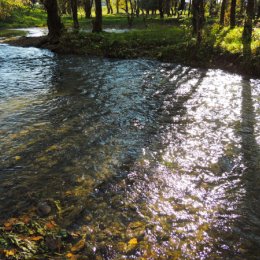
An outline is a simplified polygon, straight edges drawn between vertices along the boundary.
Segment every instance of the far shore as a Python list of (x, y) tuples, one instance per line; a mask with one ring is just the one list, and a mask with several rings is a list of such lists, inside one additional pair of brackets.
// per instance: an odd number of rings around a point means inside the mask
[(212, 53), (208, 53), (206, 59), (201, 59), (200, 50), (196, 49), (195, 46), (190, 46), (181, 49), (181, 46), (167, 46), (167, 49), (163, 46), (158, 46), (148, 49), (146, 44), (136, 44), (136, 46), (130, 48), (127, 42), (118, 40), (110, 43), (108, 37), (109, 33), (95, 34), (90, 33), (78, 34), (74, 32), (70, 32), (64, 34), (58, 43), (50, 43), (47, 36), (33, 37), (28, 37), (24, 36), (20, 37), (5, 39), (4, 42), (13, 46), (44, 48), (60, 54), (70, 54), (92, 56), (98, 56), (106, 58), (126, 59), (147, 58), (156, 59), (165, 62), (179, 63), (184, 65), (203, 68), (222, 69), (233, 73), (237, 73), (246, 76), (260, 78), (260, 62), (259, 57), (252, 61), (244, 62), (242, 55), (212, 51)]

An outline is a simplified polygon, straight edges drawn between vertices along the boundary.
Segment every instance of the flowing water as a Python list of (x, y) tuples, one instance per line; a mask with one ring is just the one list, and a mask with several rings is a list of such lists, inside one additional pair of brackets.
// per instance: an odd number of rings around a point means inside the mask
[(260, 185), (259, 150), (260, 141), (259, 108), (260, 80), (247, 78), (218, 70), (193, 68), (147, 60), (113, 60), (72, 56), (58, 56), (46, 50), (14, 47), (0, 44), (0, 217), (2, 221), (10, 217), (18, 215), (45, 200), (57, 200), (64, 210), (62, 223), (64, 227), (74, 229), (86, 227), (89, 250), (103, 259), (249, 259), (260, 259)]

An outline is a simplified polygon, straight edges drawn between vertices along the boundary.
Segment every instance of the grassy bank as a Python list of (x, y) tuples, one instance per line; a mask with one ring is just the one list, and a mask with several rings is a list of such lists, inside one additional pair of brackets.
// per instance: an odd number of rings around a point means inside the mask
[[(82, 9), (79, 13), (80, 30), (72, 32), (65, 32), (62, 37), (59, 44), (54, 46), (38, 39), (27, 40), (23, 39), (16, 43), (19, 45), (28, 46), (45, 47), (60, 53), (70, 53), (84, 55), (95, 55), (112, 58), (134, 58), (145, 57), (158, 59), (164, 61), (177, 62), (189, 65), (207, 67), (217, 67), (235, 71), (246, 74), (259, 76), (260, 72), (260, 28), (255, 28), (253, 33), (252, 50), (252, 56), (250, 60), (244, 61), (243, 54), (242, 33), (243, 27), (238, 27), (231, 29), (227, 27), (222, 28), (218, 25), (214, 25), (214, 21), (208, 21), (204, 31), (204, 39), (200, 47), (197, 46), (196, 42), (191, 33), (191, 23), (190, 18), (184, 17), (178, 19), (175, 17), (166, 18), (160, 21), (159, 16), (150, 17), (144, 20), (142, 16), (135, 18), (131, 30), (124, 33), (109, 33), (105, 32), (98, 34), (87, 33), (86, 30), (91, 31), (92, 25), (92, 20), (85, 18)], [(46, 13), (40, 9), (33, 9), (23, 8), (21, 12), (16, 12), (8, 19), (10, 21), (0, 22), (0, 28), (10, 28), (42, 26), (46, 26)], [(120, 14), (118, 15), (104, 15), (103, 20), (103, 29), (129, 29), (126, 15)], [(62, 17), (63, 23), (67, 29), (72, 27), (73, 22), (70, 16)], [(8, 31), (1, 31), (0, 37), (6, 37), (22, 32)]]
[(189, 65), (205, 67), (218, 67), (243, 73), (259, 76), (260, 70), (260, 29), (254, 29), (252, 45), (252, 57), (246, 63), (243, 56), (243, 45), (241, 40), (242, 30), (241, 26), (233, 29), (225, 28), (221, 28), (218, 26), (208, 27), (205, 31), (205, 37), (200, 47), (197, 46), (196, 42), (191, 33), (191, 28), (187, 25), (164, 25), (154, 24), (145, 29), (136, 29), (123, 33), (108, 33), (104, 32), (100, 34), (87, 33), (83, 31), (77, 32), (65, 33), (61, 39), (60, 44), (54, 48), (54, 51), (61, 53), (69, 53), (89, 55), (95, 55), (113, 58), (132, 58), (145, 57), (158, 59), (163, 61), (178, 62)]
[(6, 30), (0, 30), (0, 38), (3, 38), (1, 37), (6, 38), (10, 37), (25, 36), (26, 34), (26, 32), (22, 31), (9, 29), (4, 29)]

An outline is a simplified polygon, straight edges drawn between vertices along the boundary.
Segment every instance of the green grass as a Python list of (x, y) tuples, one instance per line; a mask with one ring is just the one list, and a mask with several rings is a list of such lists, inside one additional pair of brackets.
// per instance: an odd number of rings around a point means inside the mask
[(47, 15), (45, 11), (41, 9), (31, 9), (27, 7), (23, 7), (16, 10), (12, 13), (12, 15), (5, 20), (4, 21), (0, 21), (0, 28), (5, 29), (15, 28), (36, 27), (42, 27), (47, 25)]
[[(235, 27), (233, 30), (228, 27), (221, 27), (216, 23), (214, 19), (208, 19), (204, 29), (203, 40), (199, 49), (196, 43), (196, 40), (192, 34), (191, 22), (191, 18), (183, 16), (179, 19), (172, 17), (161, 20), (158, 15), (150, 16), (145, 19), (142, 15), (135, 17), (130, 31), (123, 33), (111, 33), (103, 32), (99, 34), (95, 34), (84, 32), (85, 29), (92, 30), (92, 19), (86, 19), (83, 10), (79, 9), (79, 16), (80, 30), (75, 32), (67, 33), (62, 37), (60, 48), (65, 53), (91, 54), (117, 58), (134, 58), (143, 56), (178, 62), (193, 60), (200, 64), (207, 63), (213, 59), (225, 55), (225, 62), (232, 63), (243, 56), (243, 52), (242, 35), (243, 27)], [(0, 21), (0, 28), (15, 28), (41, 26), (46, 26), (47, 15), (44, 10), (23, 8), (19, 11), (15, 11), (12, 16), (5, 21)], [(103, 15), (103, 29), (109, 28), (120, 29), (129, 28), (126, 14)], [(252, 56), (255, 64), (259, 63), (260, 53), (260, 28), (254, 28), (252, 43)], [(71, 16), (66, 15), (61, 18), (66, 28), (72, 28), (73, 22)], [(13, 35), (13, 32), (4, 31), (2, 35)]]
[(4, 30), (0, 30), (0, 37), (10, 37), (21, 36), (25, 36), (26, 34), (26, 32), (22, 31), (14, 30), (10, 30), (6, 29)]
[[(243, 27), (236, 27), (232, 29), (229, 28), (231, 27), (226, 27), (222, 28), (218, 25), (214, 25), (206, 35), (206, 40), (211, 41), (213, 41), (214, 48), (217, 48), (230, 53), (234, 54), (238, 54), (242, 53), (243, 49), (242, 37)], [(253, 55), (259, 53), (260, 51), (260, 28), (254, 28), (253, 33), (251, 46)]]

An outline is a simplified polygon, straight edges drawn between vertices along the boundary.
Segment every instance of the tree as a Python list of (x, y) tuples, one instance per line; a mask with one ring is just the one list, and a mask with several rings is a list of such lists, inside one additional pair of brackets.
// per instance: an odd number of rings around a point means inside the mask
[(58, 41), (62, 31), (63, 25), (62, 25), (60, 17), (58, 13), (58, 9), (57, 0), (43, 0), (43, 3), (45, 8), (47, 12), (47, 23), (49, 32), (48, 35), (50, 42), (56, 43)]
[(257, 18), (260, 18), (260, 1), (258, 0), (257, 5)]
[(252, 24), (254, 16), (254, 0), (247, 0), (246, 13), (244, 24), (244, 27), (242, 35), (243, 49), (243, 53), (246, 59), (250, 58), (251, 56), (251, 44), (252, 38), (253, 24)]
[(160, 15), (160, 19), (163, 19), (164, 17), (163, 2), (163, 0), (159, 0), (158, 5), (158, 7)]
[(84, 0), (83, 5), (84, 3), (84, 7), (85, 15), (86, 19), (90, 19), (91, 17), (91, 12), (93, 1), (91, 0)]
[(113, 9), (111, 3), (111, 1), (110, 0), (106, 0), (107, 10), (107, 14), (113, 14)]
[(193, 32), (196, 36), (198, 46), (201, 42), (202, 38), (202, 31), (205, 19), (204, 14), (205, 10), (204, 9), (204, 1), (202, 0), (193, 0), (192, 5), (192, 12), (193, 16), (192, 18)]
[(96, 15), (94, 20), (93, 21), (93, 30), (91, 31), (96, 32), (101, 32), (102, 30), (102, 7), (101, 0), (95, 0), (95, 15)]
[(220, 19), (220, 25), (223, 26), (224, 26), (225, 18), (225, 13), (227, 4), (227, 0), (222, 0), (221, 8)]
[(236, 7), (237, 1), (235, 0), (231, 0), (230, 16), (230, 27), (233, 28), (235, 27), (236, 23)]
[(73, 25), (74, 29), (79, 29), (78, 14), (78, 0), (70, 0), (72, 13), (73, 21)]

